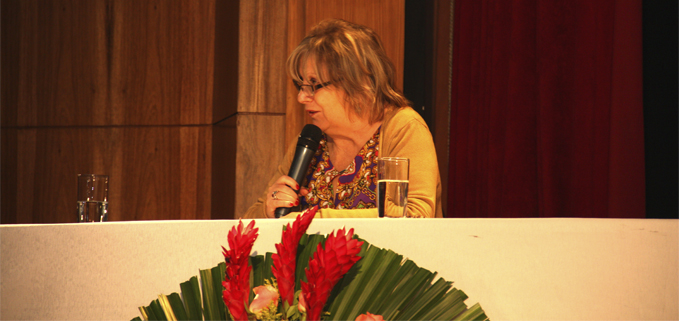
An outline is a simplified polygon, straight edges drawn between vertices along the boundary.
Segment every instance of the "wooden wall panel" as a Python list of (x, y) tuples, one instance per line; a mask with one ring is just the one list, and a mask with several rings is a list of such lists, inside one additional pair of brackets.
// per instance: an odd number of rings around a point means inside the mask
[[(229, 208), (232, 212), (226, 216), (239, 217), (254, 203), (273, 173), (284, 152), (286, 99), (287, 87), (290, 82), (285, 71), (285, 63), (288, 54), (286, 45), (287, 37), (287, 1), (242, 0), (240, 4), (238, 58), (238, 95), (237, 114), (227, 122), (235, 122), (235, 137), (230, 137), (235, 143), (235, 171), (226, 177), (228, 181), (233, 180), (233, 203)], [(212, 200), (218, 207), (221, 202)]]
[(15, 111), (3, 114), (3, 126), (89, 126), (155, 124), (203, 124), (211, 122), (214, 39), (214, 1), (156, 1), (26, 0), (9, 9), (18, 11), (18, 25), (11, 28), (19, 36), (15, 41), (19, 49), (18, 60), (6, 64), (19, 64), (17, 75), (7, 76), (17, 80), (15, 87), (18, 93)]
[[(11, 61), (3, 60), (3, 87), (7, 86), (17, 94), (16, 101), (7, 101), (14, 106), (7, 106), (3, 101), (3, 126), (28, 126), (93, 124), (95, 106), (104, 107), (106, 92), (106, 77), (105, 70), (96, 67), (106, 65), (103, 28), (95, 28), (104, 25), (105, 2), (101, 1), (76, 0), (72, 1), (48, 1), (28, 0), (15, 2), (14, 6), (7, 8), (3, 0), (3, 8), (12, 11), (2, 13), (3, 20), (9, 16), (15, 17), (11, 25), (3, 25), (3, 33), (6, 29), (12, 34), (11, 43), (6, 43), (3, 37), (3, 57), (7, 45), (10, 52), (17, 51), (18, 55)], [(4, 66), (13, 66), (12, 75), (6, 75)]]
[(235, 217), (241, 217), (265, 189), (268, 182), (275, 172), (276, 167), (283, 157), (285, 144), (283, 136), (275, 133), (283, 133), (285, 126), (285, 115), (260, 115), (244, 114), (237, 117), (237, 130), (236, 175)]
[(240, 16), (240, 1), (216, 1), (215, 6), (214, 58), (213, 99), (212, 122), (216, 124), (237, 113), (238, 109), (239, 60)]
[(16, 154), (17, 148), (17, 129), (10, 129), (2, 128), (0, 131), (0, 155), (2, 155), (2, 159), (0, 163), (0, 191), (1, 189), (0, 204), (1, 209), (0, 218), (0, 223), (4, 224), (11, 223), (17, 223), (17, 219), (16, 215), (17, 211), (18, 194), (17, 187), (17, 176), (18, 158)]
[(189, 219), (210, 219), (211, 162), (212, 158), (211, 152), (212, 132), (211, 126), (188, 126), (186, 127), (144, 127), (123, 129), (122, 146), (122, 163), (115, 167), (122, 169), (121, 175), (120, 198), (122, 215), (121, 220)]
[(34, 223), (74, 222), (75, 178), (78, 173), (93, 172), (110, 175), (110, 220), (207, 219), (211, 214), (212, 147), (215, 11), (215, 0), (173, 1), (76, 0), (3, 0), (2, 5), (2, 218), (3, 222)]
[(14, 187), (15, 199), (3, 192), (3, 220), (7, 219), (9, 223), (67, 223), (76, 221), (76, 176), (81, 173), (109, 174), (109, 220), (210, 219), (211, 126), (192, 126), (186, 127), (35, 128), (3, 130), (3, 155), (5, 155), (5, 144), (16, 146), (16, 154), (2, 157), (9, 162), (3, 165), (3, 181)]
[(214, 1), (115, 1), (112, 5), (109, 30), (111, 82), (111, 124), (206, 124), (212, 122), (212, 108), (215, 17), (214, 16)]
[[(213, 132), (212, 137), (213, 147), (212, 152), (213, 162), (212, 160), (211, 209), (213, 219), (232, 219), (236, 217), (234, 214), (235, 208), (236, 189), (240, 187), (236, 185), (236, 176), (237, 132), (238, 132), (236, 123), (237, 117), (232, 117), (212, 127)], [(241, 183), (242, 187), (248, 185)]]
[(285, 63), (288, 54), (286, 50), (286, 1), (249, 0), (241, 1), (240, 12), (239, 69), (238, 112), (285, 113), (286, 78)]
[[(6, 126), (17, 126), (17, 111), (19, 84), (19, 64), (20, 54), (19, 50), (20, 6), (19, 0), (6, 0), (0, 2), (0, 37), (0, 48), (1, 52), (0, 57), (0, 106), (0, 124), (3, 128)], [(12, 108), (6, 108), (6, 106), (12, 106)]]

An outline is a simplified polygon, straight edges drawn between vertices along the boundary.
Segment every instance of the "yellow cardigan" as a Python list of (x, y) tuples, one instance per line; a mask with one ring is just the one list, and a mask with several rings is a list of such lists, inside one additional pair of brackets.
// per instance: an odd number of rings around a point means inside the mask
[[(412, 217), (442, 217), (441, 198), (441, 183), (435, 148), (431, 134), (425, 122), (418, 113), (409, 107), (386, 109), (381, 128), (379, 147), (379, 157), (402, 157), (410, 159), (410, 168), (407, 209), (408, 215)], [(266, 208), (264, 204), (270, 186), (282, 175), (286, 175), (294, 157), (296, 144), (291, 144), (283, 160), (277, 168), (276, 173), (266, 186), (264, 193), (248, 210), (242, 218), (264, 218)], [(335, 218), (378, 217), (377, 209), (322, 209), (318, 212), (317, 217), (328, 218)], [(291, 214), (285, 217), (292, 217), (296, 216)]]

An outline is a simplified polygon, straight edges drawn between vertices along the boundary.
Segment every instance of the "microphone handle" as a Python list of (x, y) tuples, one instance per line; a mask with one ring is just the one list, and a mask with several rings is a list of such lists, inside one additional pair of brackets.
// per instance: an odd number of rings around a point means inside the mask
[[(300, 146), (298, 145), (296, 149), (295, 157), (289, 171), (288, 175), (292, 178), (301, 186), (302, 182), (310, 164), (313, 157), (316, 151), (309, 148), (305, 146)], [(275, 209), (275, 217), (279, 218), (288, 214), (292, 209), (288, 207), (280, 207)], [(298, 190), (294, 192), (298, 192)]]

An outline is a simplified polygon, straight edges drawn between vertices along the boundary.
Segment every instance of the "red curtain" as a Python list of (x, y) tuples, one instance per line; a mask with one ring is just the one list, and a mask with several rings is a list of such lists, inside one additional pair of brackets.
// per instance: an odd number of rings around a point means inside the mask
[(455, 0), (454, 21), (449, 191), (447, 217), (645, 217), (644, 152), (643, 140), (641, 0)]

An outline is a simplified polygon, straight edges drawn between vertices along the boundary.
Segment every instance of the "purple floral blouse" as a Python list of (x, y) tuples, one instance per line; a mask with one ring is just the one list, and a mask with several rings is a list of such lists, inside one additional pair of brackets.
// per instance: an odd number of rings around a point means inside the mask
[[(312, 160), (303, 186), (307, 186), (309, 193), (300, 201), (301, 209), (317, 205), (321, 208), (346, 209), (352, 209), (375, 208), (377, 203), (376, 194), (377, 161), (379, 152), (379, 143), (380, 128), (363, 147), (353, 161), (346, 169), (340, 170), (336, 169), (330, 160), (327, 145), (327, 138), (324, 134), (317, 152)], [(337, 190), (337, 194), (333, 196), (333, 180), (339, 175)]]

